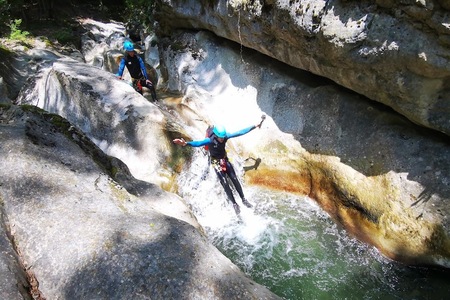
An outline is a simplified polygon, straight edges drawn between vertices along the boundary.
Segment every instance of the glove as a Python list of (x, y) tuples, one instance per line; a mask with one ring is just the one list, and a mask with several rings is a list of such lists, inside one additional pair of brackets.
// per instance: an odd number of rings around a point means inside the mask
[(178, 145), (186, 146), (187, 143), (186, 142), (183, 138), (179, 139), (174, 139), (173, 142), (174, 143)]

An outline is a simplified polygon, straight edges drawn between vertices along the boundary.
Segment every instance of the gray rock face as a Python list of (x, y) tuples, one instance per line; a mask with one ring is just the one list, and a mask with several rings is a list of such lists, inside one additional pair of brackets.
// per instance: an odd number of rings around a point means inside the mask
[(117, 79), (113, 74), (87, 64), (65, 58), (56, 60), (50, 67), (42, 69), (39, 77), (47, 80), (30, 81), (29, 85), (24, 86), (16, 102), (23, 104), (33, 104), (50, 112), (58, 114), (66, 118), (81, 130), (104, 151), (108, 154), (124, 161), (130, 169), (131, 173), (137, 178), (158, 184), (164, 184), (168, 179), (161, 165), (165, 163), (165, 159), (170, 155), (170, 141), (162, 134), (166, 122), (163, 113), (146, 99), (134, 91), (134, 89), (126, 83)]
[(9, 223), (3, 209), (3, 201), (0, 201), (1, 209), (0, 215), (1, 219), (0, 234), (0, 274), (2, 274), (0, 281), (0, 298), (3, 299), (20, 300), (25, 299), (29, 299), (28, 290), (29, 285), (26, 280), (26, 276), (22, 266), (20, 265), (18, 257), (9, 238), (7, 230)]
[[(3, 106), (0, 111), (0, 131), (1, 141), (0, 154), (2, 158), (0, 194), (2, 220), (8, 220), (9, 228), (2, 222), (0, 245), (1, 249), (0, 266), (2, 273), (0, 281), (0, 293), (4, 299), (20, 299), (20, 294), (15, 285), (21, 282), (19, 262), (32, 273), (37, 281), (33, 293), (50, 299), (278, 299), (272, 293), (250, 280), (235, 266), (207, 241), (193, 218), (188, 219), (188, 223), (159, 212), (160, 201), (174, 214), (180, 208), (181, 199), (151, 184), (141, 182), (129, 175), (125, 165), (117, 162), (114, 167), (117, 181), (108, 174), (111, 170), (107, 163), (115, 159), (105, 155), (81, 133), (60, 117), (34, 109), (23, 110), (14, 106)], [(123, 186), (140, 186), (139, 195), (129, 193)], [(14, 258), (11, 242), (20, 254), (18, 259)]]
[(177, 28), (187, 28), (208, 30), (218, 35), (260, 52), (292, 66), (329, 78), (341, 85), (389, 106), (417, 124), (450, 134), (450, 30), (448, 1), (361, 1), (319, 1), (313, 0), (291, 1), (282, 0), (274, 1), (176, 1), (160, 1), (158, 17), (161, 34), (168, 34)]

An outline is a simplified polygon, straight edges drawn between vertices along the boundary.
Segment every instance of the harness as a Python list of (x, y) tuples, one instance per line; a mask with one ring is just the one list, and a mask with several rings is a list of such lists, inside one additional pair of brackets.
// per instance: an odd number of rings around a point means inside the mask
[(211, 156), (211, 164), (215, 170), (216, 170), (219, 172), (227, 172), (227, 166), (228, 158), (226, 157), (221, 159), (213, 158)]
[(143, 90), (142, 81), (146, 79), (143, 77), (139, 78), (141, 79), (131, 78), (132, 86), (137, 92), (142, 93)]

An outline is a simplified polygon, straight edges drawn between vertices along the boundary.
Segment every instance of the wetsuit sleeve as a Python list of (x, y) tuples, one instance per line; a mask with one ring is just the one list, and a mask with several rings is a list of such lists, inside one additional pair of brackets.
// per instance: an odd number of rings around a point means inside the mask
[(145, 65), (141, 57), (138, 57), (139, 62), (142, 73), (144, 76), (146, 80), (148, 80), (148, 76), (147, 74)]
[(227, 133), (227, 138), (232, 138), (244, 135), (245, 134), (246, 134), (257, 127), (255, 125), (254, 126), (253, 124), (252, 126), (245, 128), (233, 133)]
[(117, 76), (121, 77), (123, 74), (125, 66), (125, 60), (123, 57), (120, 62), (118, 71), (116, 75)]
[(199, 147), (204, 146), (210, 143), (211, 141), (212, 140), (208, 137), (202, 140), (196, 140), (188, 142), (186, 144), (191, 146), (194, 147)]

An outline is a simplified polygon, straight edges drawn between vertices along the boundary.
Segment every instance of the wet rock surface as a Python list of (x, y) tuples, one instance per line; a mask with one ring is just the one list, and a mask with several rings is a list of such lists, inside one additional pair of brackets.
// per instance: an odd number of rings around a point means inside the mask
[[(0, 134), (2, 142), (0, 149), (2, 158), (0, 196), (2, 207), (2, 220), (8, 219), (8, 228), (2, 222), (2, 231), (0, 268), (7, 270), (1, 278), (0, 293), (10, 299), (21, 299), (16, 284), (21, 282), (21, 264), (25, 270), (32, 271), (37, 282), (34, 293), (49, 299), (77, 299), (84, 298), (121, 299), (125, 298), (142, 299), (183, 299), (203, 298), (236, 299), (248, 298), (261, 299), (277, 299), (275, 295), (249, 279), (213, 246), (208, 241), (193, 217), (185, 217), (186, 221), (168, 216), (159, 211), (162, 205), (173, 214), (185, 215), (182, 200), (173, 194), (166, 193), (154, 184), (143, 183), (131, 176), (126, 175), (128, 170), (124, 164), (116, 163), (114, 173), (105, 162), (115, 159), (105, 155), (92, 143), (79, 147), (79, 139), (85, 135), (75, 129), (65, 132), (67, 122), (58, 116), (49, 114), (34, 108), (24, 109), (14, 106), (2, 106), (0, 112)], [(131, 194), (123, 186), (140, 186), (139, 193)]]

